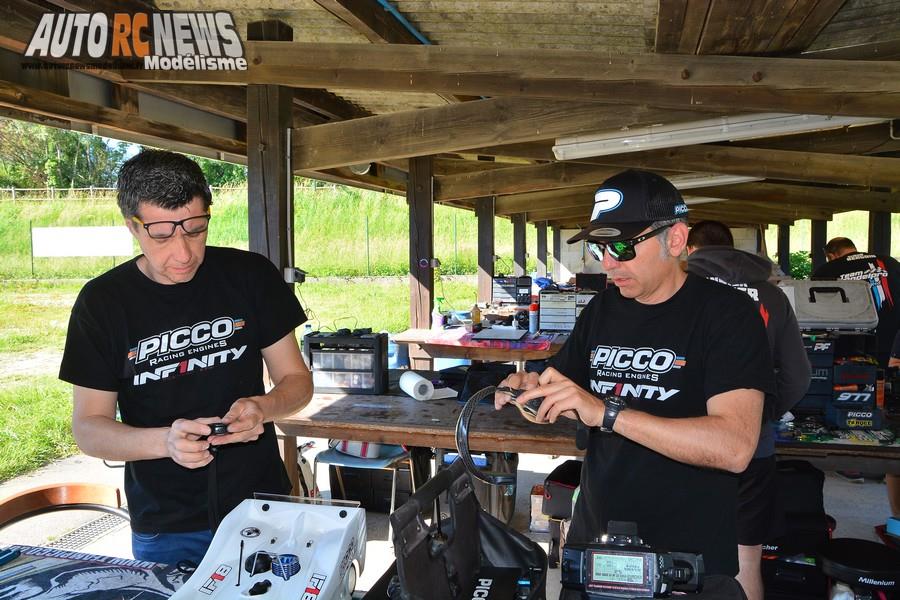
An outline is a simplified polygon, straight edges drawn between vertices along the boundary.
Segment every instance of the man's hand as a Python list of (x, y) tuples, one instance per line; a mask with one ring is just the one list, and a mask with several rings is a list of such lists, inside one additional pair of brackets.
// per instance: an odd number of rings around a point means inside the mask
[(167, 451), (172, 460), (185, 468), (194, 469), (205, 466), (212, 461), (213, 456), (209, 451), (210, 441), (200, 438), (208, 435), (211, 431), (209, 424), (221, 421), (217, 416), (192, 420), (180, 419), (173, 422), (167, 433), (166, 442)]
[(221, 422), (228, 424), (229, 434), (210, 437), (210, 444), (216, 446), (234, 443), (257, 440), (264, 431), (265, 414), (257, 401), (252, 397), (238, 399), (234, 402), (227, 413), (222, 417)]
[[(534, 373), (517, 372), (510, 375), (501, 382), (498, 387), (504, 386), (514, 389), (532, 389), (538, 385), (538, 375)], [(498, 392), (494, 394), (494, 400), (495, 410), (499, 410), (506, 404), (513, 401), (511, 395), (503, 392)]]
[(579, 419), (588, 426), (599, 426), (602, 422), (605, 406), (603, 402), (552, 367), (548, 367), (537, 379), (537, 385), (530, 387), (515, 400), (519, 403), (524, 403), (535, 398), (544, 398), (535, 417), (537, 421), (555, 422), (560, 415), (573, 419)]

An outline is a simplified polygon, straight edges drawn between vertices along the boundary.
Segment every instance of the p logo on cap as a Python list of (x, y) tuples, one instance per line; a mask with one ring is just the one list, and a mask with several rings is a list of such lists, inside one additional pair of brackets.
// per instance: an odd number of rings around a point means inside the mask
[(591, 221), (595, 220), (603, 213), (608, 212), (613, 210), (622, 204), (624, 198), (622, 192), (616, 189), (600, 189), (595, 192), (595, 201), (591, 217)]

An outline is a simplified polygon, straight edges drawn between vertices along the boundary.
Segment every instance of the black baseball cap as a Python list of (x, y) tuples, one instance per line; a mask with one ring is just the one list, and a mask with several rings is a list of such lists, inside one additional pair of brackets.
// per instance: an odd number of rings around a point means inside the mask
[(594, 204), (589, 225), (576, 235), (568, 240), (569, 244), (583, 240), (610, 242), (634, 238), (654, 222), (686, 217), (688, 209), (680, 193), (671, 182), (661, 176), (651, 172), (636, 170), (627, 170), (605, 180), (596, 191)]

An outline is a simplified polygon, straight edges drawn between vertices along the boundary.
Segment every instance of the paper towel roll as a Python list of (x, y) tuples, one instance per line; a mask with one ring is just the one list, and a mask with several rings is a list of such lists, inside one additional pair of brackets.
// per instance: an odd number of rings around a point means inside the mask
[(399, 387), (409, 395), (419, 401), (425, 401), (430, 399), (435, 391), (432, 383), (415, 372), (411, 371), (407, 371), (401, 375), (399, 382)]

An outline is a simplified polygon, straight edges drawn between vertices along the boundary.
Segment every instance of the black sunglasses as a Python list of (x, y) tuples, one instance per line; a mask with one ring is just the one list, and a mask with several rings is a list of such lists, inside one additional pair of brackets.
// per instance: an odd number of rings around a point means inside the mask
[(589, 240), (586, 243), (588, 249), (592, 256), (598, 261), (602, 261), (603, 257), (604, 251), (608, 250), (611, 257), (620, 262), (630, 261), (636, 257), (636, 251), (635, 246), (639, 243), (660, 234), (673, 225), (665, 225), (634, 238), (610, 242), (601, 242)]

